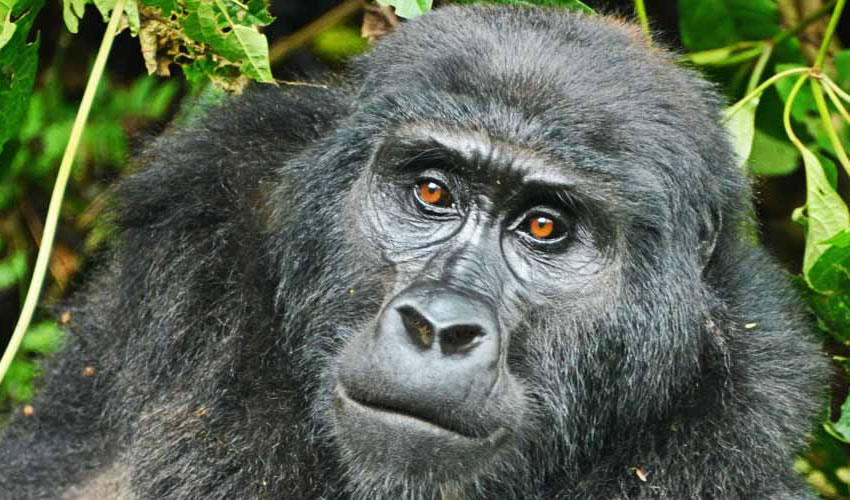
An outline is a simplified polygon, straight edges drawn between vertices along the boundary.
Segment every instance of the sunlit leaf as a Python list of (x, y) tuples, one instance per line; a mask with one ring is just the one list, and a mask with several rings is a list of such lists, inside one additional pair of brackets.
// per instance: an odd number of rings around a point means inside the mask
[(817, 261), (832, 245), (827, 241), (843, 232), (850, 229), (850, 214), (847, 207), (839, 194), (835, 191), (834, 184), (824, 169), (835, 171), (835, 167), (830, 160), (816, 155), (809, 150), (805, 148), (800, 151), (803, 157), (806, 174), (806, 209), (807, 231), (803, 267), (803, 273), (809, 283), (815, 290), (824, 291), (812, 282), (810, 272)]
[(394, 7), (395, 13), (397, 16), (408, 19), (417, 17), (431, 10), (432, 6), (433, 0), (378, 0), (378, 3), (382, 5)]
[(17, 27), (17, 25), (11, 21), (12, 10), (18, 0), (0, 0), (0, 49), (7, 44), (13, 35)]
[(756, 96), (746, 103), (733, 114), (729, 115), (729, 108), (724, 114), (724, 123), (732, 141), (733, 150), (739, 162), (739, 167), (744, 170), (752, 148), (755, 129), (754, 123), (756, 110), (760, 101), (760, 97)]

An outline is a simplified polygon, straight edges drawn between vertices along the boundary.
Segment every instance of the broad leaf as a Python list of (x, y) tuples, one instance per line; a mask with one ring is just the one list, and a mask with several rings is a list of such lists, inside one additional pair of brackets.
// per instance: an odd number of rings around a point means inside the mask
[(779, 139), (757, 128), (755, 132), (748, 165), (754, 174), (764, 176), (781, 176), (794, 172), (799, 166), (799, 152), (792, 144), (785, 139)]
[(17, 27), (17, 25), (11, 21), (12, 11), (17, 1), (18, 0), (0, 0), (0, 49), (9, 42)]
[(844, 231), (850, 230), (850, 214), (847, 207), (839, 194), (835, 191), (834, 182), (830, 177), (835, 175), (835, 166), (831, 161), (821, 156), (816, 155), (804, 147), (801, 151), (803, 157), (806, 174), (806, 215), (807, 227), (806, 244), (803, 267), (803, 274), (812, 288), (818, 291), (829, 291), (818, 286), (822, 284), (821, 274), (813, 276), (819, 281), (813, 282), (810, 274), (816, 262), (832, 245), (828, 240), (835, 237)]
[(39, 41), (38, 36), (32, 44), (27, 42), (35, 17), (43, 5), (43, 0), (20, 0), (9, 7), (11, 15), (16, 18), (16, 26), (8, 41), (0, 49), (0, 153), (4, 144), (18, 133), (18, 129), (27, 109), (37, 69)]
[(691, 52), (720, 48), (741, 41), (755, 41), (768, 39), (780, 31), (780, 21), (779, 12), (774, 0), (678, 0), (680, 32), (684, 46)]
[(756, 96), (749, 101), (730, 116), (728, 108), (724, 113), (724, 123), (732, 141), (733, 149), (738, 159), (741, 170), (745, 169), (753, 145), (755, 114), (760, 100), (760, 96)]

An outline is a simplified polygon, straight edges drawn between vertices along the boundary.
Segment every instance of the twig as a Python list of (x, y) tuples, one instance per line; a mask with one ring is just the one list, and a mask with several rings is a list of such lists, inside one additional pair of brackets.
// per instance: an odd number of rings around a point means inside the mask
[(362, 0), (346, 0), (306, 26), (291, 35), (276, 42), (271, 46), (269, 53), (269, 58), (272, 65), (277, 62), (293, 51), (309, 43), (319, 35), (331, 27), (335, 26), (351, 15), (360, 10), (363, 6)]

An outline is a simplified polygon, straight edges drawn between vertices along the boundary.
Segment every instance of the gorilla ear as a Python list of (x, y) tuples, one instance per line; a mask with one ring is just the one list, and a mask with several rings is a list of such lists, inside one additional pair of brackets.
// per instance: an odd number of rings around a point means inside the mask
[(698, 254), (701, 269), (703, 269), (707, 266), (713, 255), (718, 236), (722, 226), (722, 215), (718, 210), (711, 208), (703, 215), (698, 232), (699, 239)]

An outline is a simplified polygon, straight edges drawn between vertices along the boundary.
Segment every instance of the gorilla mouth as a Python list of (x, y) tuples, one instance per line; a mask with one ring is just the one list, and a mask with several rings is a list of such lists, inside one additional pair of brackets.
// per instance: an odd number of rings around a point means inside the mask
[(488, 443), (497, 447), (506, 440), (511, 431), (502, 426), (485, 436), (475, 435), (462, 430), (449, 428), (427, 419), (389, 407), (363, 402), (351, 397), (347, 392), (342, 384), (336, 384), (334, 404), (338, 412), (345, 413), (355, 413), (372, 418), (379, 421), (383, 421), (386, 425), (408, 429), (417, 429), (421, 432), (435, 436), (441, 436), (455, 440), (466, 440), (480, 445)]
[(342, 384), (337, 384), (334, 390), (333, 405), (335, 412), (334, 425), (344, 459), (355, 461), (359, 469), (369, 469), (385, 478), (388, 473), (412, 479), (456, 481), (474, 477), (501, 461), (511, 448), (512, 431), (507, 427), (501, 426), (487, 436), (477, 437), (404, 412), (359, 401), (349, 395)]

